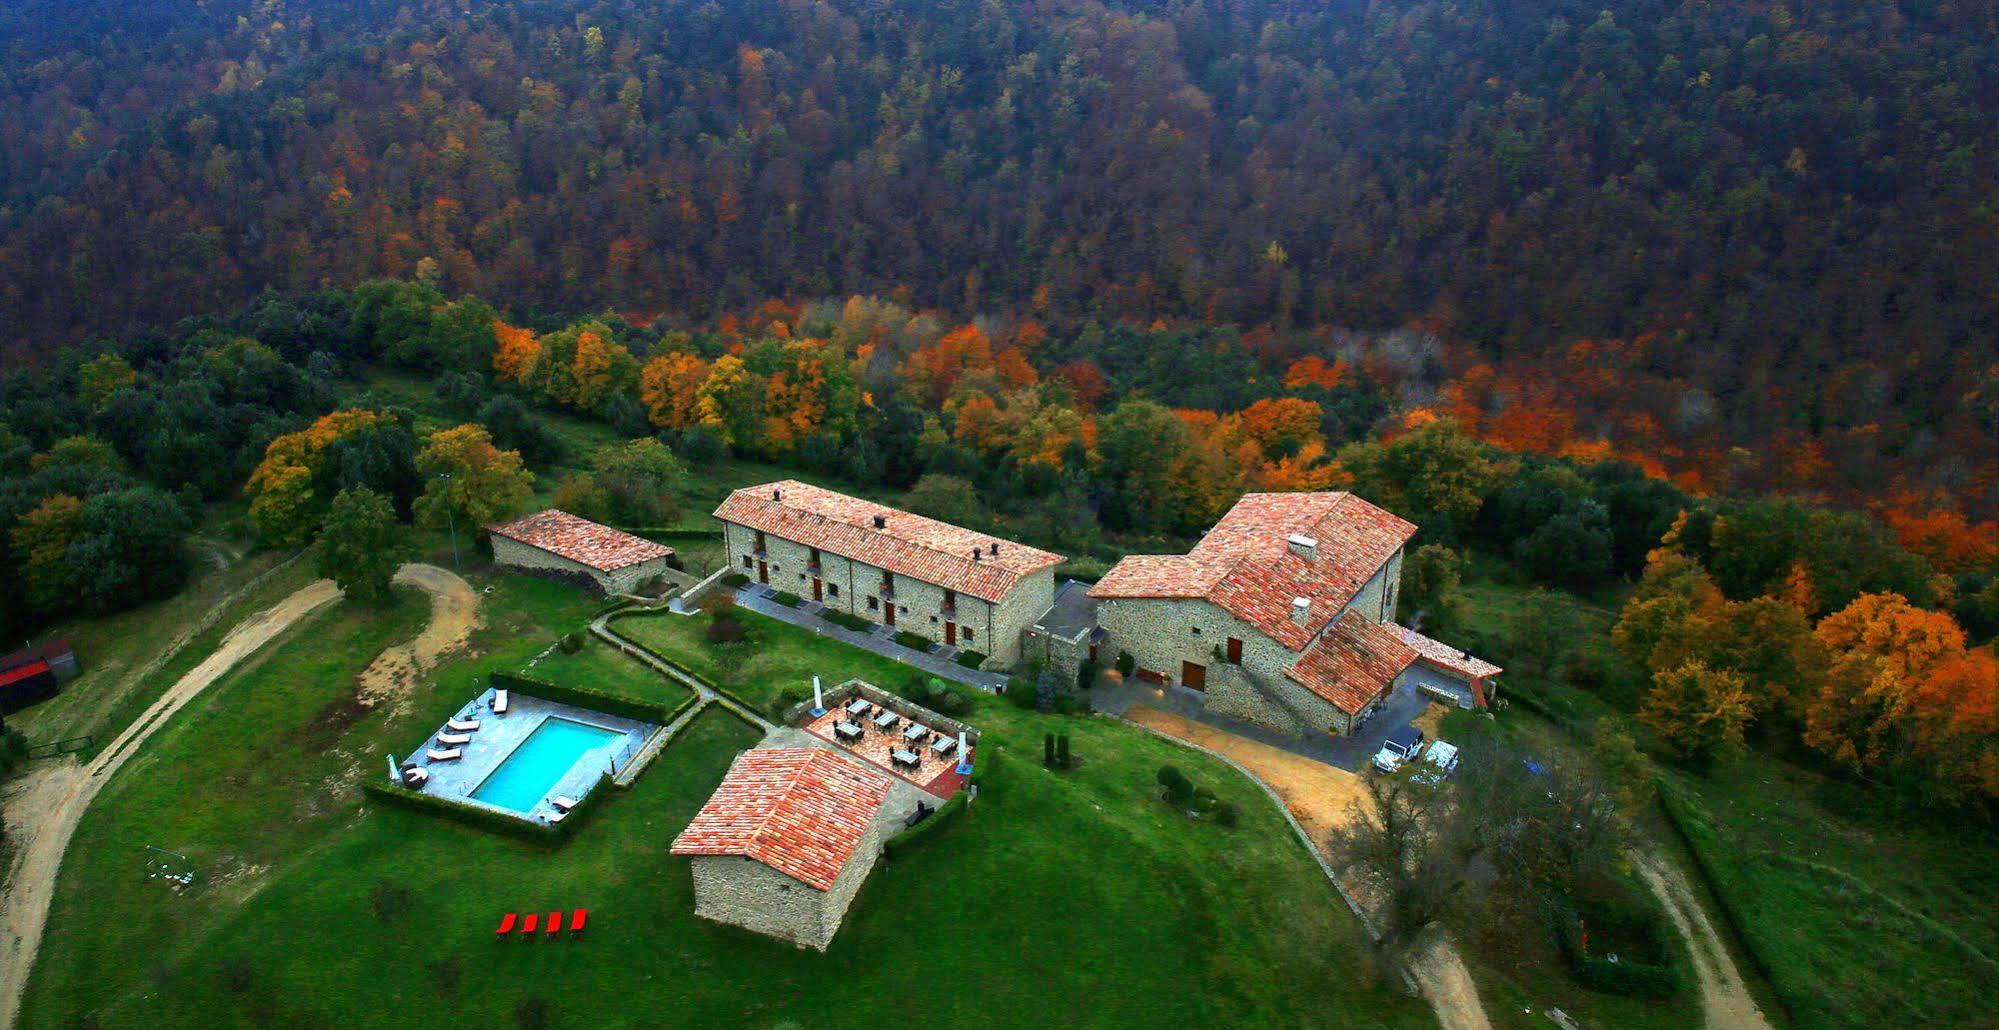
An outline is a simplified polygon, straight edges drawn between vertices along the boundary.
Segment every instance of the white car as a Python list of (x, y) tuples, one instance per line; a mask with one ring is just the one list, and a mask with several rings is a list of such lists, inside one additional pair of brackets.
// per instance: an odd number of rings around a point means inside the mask
[(1372, 759), (1373, 767), (1383, 773), (1392, 773), (1406, 761), (1412, 758), (1422, 750), (1424, 739), (1423, 732), (1413, 727), (1404, 726), (1390, 734)]
[(1459, 749), (1450, 743), (1439, 740), (1432, 742), (1421, 755), (1421, 767), (1411, 777), (1420, 783), (1433, 784), (1448, 778), (1456, 768), (1459, 758)]

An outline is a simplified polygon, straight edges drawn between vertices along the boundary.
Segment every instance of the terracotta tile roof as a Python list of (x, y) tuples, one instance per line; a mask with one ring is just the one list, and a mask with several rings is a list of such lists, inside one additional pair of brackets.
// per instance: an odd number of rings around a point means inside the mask
[(1394, 624), (1391, 628), (1399, 633), (1403, 642), (1415, 650), (1422, 659), (1471, 679), (1488, 677), (1502, 673), (1502, 668), (1459, 649), (1435, 640), (1407, 627)]
[(891, 790), (887, 778), (830, 750), (818, 748), (758, 748), (742, 753), (711, 797), (671, 845), (672, 854), (692, 856), (744, 855), (821, 891), (829, 891)]
[[(1206, 598), (1291, 649), (1298, 650), (1414, 535), (1417, 526), (1348, 492), (1247, 494), (1186, 555), (1137, 555), (1124, 558), (1090, 590), (1097, 598)], [(1316, 557), (1308, 559), (1292, 551), (1288, 538), (1295, 534), (1315, 540)], [(1291, 620), (1292, 598), (1303, 597), (1311, 602), (1311, 617), (1304, 626)]]
[(1358, 712), (1416, 660), (1417, 650), (1403, 643), (1395, 625), (1378, 623), (1357, 613), (1348, 613), (1303, 651), (1286, 675), (1350, 715)]
[[(1064, 561), (1062, 556), (797, 481), (782, 481), (736, 490), (713, 512), (717, 518), (991, 602), (998, 603), (1026, 576)], [(884, 519), (884, 528), (874, 528), (877, 515)]]
[(506, 524), (488, 527), (489, 531), (601, 571), (608, 572), (673, 554), (672, 548), (554, 509), (549, 509)]

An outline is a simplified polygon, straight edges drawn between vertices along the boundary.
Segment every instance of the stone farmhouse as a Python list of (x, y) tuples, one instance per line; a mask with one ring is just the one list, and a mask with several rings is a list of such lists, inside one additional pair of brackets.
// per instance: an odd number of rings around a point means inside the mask
[(1053, 571), (1062, 556), (797, 481), (782, 481), (736, 490), (716, 509), (731, 567), (750, 579), (897, 630), (912, 632), (952, 647), (985, 653), (992, 667), (1007, 668), (1020, 658), (1022, 634), (1051, 606), (1055, 594)]
[(672, 855), (690, 856), (697, 915), (823, 951), (833, 939), (852, 900), (880, 856), (883, 840), (901, 825), (889, 808), (892, 786), (889, 777), (827, 747), (757, 747), (740, 754), (717, 789), (671, 846)]
[(666, 574), (673, 551), (668, 547), (552, 508), (505, 524), (488, 527), (496, 566), (514, 568), (592, 583), (606, 594), (630, 593), (647, 580)]
[[(1134, 555), (1122, 560), (1091, 588), (1104, 654), (1130, 653), (1140, 680), (1203, 691), (1203, 706), (1214, 713), (1289, 734), (1349, 733), (1400, 683), (1419, 659), (1427, 659), (1425, 688), (1463, 704), (1483, 703), (1486, 684), (1500, 670), (1394, 623), (1405, 547), (1418, 527), (1350, 493), (1324, 492), (1247, 494), (1185, 555)], [(1458, 678), (1468, 668), (1471, 683)]]

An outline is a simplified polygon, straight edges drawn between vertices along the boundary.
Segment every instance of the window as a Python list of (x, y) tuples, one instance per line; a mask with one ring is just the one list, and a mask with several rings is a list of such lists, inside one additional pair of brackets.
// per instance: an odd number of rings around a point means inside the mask
[(1200, 627), (1196, 626), (1191, 628), (1191, 635), (1195, 637), (1199, 637), (1202, 635), (1202, 631)]
[(961, 630), (961, 636), (964, 641), (970, 643), (974, 638), (973, 629), (966, 627)]
[(806, 581), (808, 577), (805, 573), (800, 573), (799, 578), (800, 582)]
[(827, 584), (828, 595), (836, 598), (840, 596), (838, 584)]
[(930, 621), (934, 624), (939, 622), (939, 617), (935, 615), (930, 617)]
[(871, 611), (877, 610), (879, 606), (879, 599), (873, 595), (866, 598), (867, 609)]
[(743, 555), (743, 566), (747, 569), (753, 567), (753, 561), (752, 557), (748, 555)]

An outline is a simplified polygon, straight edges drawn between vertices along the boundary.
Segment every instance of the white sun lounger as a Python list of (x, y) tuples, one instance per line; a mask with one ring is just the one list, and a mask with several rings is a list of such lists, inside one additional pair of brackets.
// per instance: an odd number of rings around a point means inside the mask
[(551, 799), (551, 804), (562, 812), (566, 812), (578, 804), (578, 800), (567, 796), (556, 796)]
[(496, 689), (492, 709), (495, 715), (505, 714), (508, 708), (509, 692), (505, 689)]
[(552, 824), (561, 822), (569, 812), (562, 810), (558, 810), (545, 817), (548, 822)]
[(440, 733), (436, 739), (439, 745), (450, 747), (456, 747), (469, 743), (471, 738), (469, 734), (462, 734)]
[(449, 730), (460, 733), (469, 733), (479, 729), (481, 723), (477, 720), (463, 720), (449, 719), (446, 725)]
[(429, 777), (428, 771), (419, 765), (402, 770), (402, 778), (405, 785), (412, 787), (420, 787), (426, 783)]
[(455, 760), (462, 757), (462, 749), (454, 747), (447, 750), (427, 749), (426, 754), (431, 761), (440, 761)]

